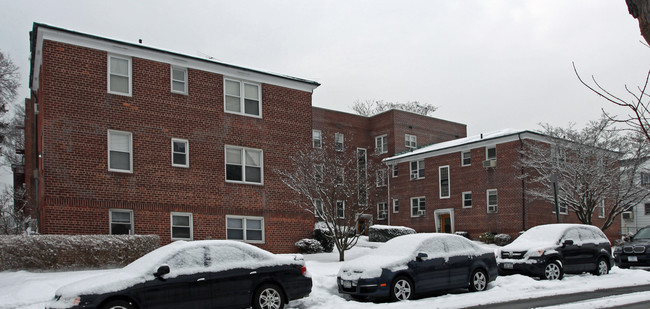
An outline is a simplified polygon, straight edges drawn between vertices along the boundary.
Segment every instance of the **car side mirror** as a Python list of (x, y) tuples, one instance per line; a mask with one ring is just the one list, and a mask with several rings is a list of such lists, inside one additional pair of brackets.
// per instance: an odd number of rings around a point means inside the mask
[(416, 256), (416, 261), (421, 262), (427, 259), (428, 257), (429, 256), (425, 253), (418, 253), (417, 258)]
[(573, 245), (574, 244), (573, 240), (568, 239), (563, 242), (563, 246)]
[(170, 269), (168, 265), (163, 265), (158, 268), (158, 269), (153, 275), (157, 278), (159, 278), (165, 275), (170, 273)]

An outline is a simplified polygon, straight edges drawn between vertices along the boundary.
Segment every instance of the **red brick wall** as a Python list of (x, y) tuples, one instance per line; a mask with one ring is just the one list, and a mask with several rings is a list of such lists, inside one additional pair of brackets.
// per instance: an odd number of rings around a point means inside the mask
[[(188, 96), (170, 92), (170, 64), (132, 57), (133, 96), (107, 94), (107, 52), (50, 41), (44, 41), (43, 62), (39, 93), (43, 139), (43, 163), (42, 168), (44, 197), (41, 233), (104, 234), (109, 232), (108, 208), (133, 209), (136, 234), (156, 233), (164, 244), (170, 241), (170, 211), (192, 212), (194, 219), (194, 239), (225, 238), (225, 214), (265, 216), (266, 244), (261, 247), (277, 252), (295, 252), (294, 242), (311, 234), (314, 218), (299, 211), (289, 202), (296, 197), (279, 180), (273, 170), (285, 167), (286, 159), (298, 145), (309, 145), (311, 141), (311, 123), (303, 120), (311, 118), (311, 93), (262, 83), (262, 119), (225, 113), (223, 98), (223, 75), (188, 68)], [(264, 186), (225, 183), (224, 145), (231, 145), (258, 148), (264, 151)], [(132, 132), (133, 141), (133, 173), (108, 172), (107, 133), (109, 129)], [(171, 138), (189, 139), (189, 168), (171, 167)]]

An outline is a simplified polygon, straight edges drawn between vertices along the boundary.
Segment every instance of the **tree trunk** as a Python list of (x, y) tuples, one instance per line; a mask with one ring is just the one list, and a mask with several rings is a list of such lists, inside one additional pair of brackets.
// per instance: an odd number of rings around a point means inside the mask
[(648, 0), (626, 0), (626, 5), (627, 3), (629, 13), (635, 18), (638, 19), (641, 34), (647, 43), (650, 45), (650, 4)]
[(340, 262), (344, 261), (344, 258), (345, 250), (339, 250), (339, 260)]

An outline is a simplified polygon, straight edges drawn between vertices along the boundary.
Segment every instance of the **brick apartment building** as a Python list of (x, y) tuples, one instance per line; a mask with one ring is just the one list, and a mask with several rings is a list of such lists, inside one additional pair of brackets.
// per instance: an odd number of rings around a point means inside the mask
[[(388, 200), (394, 205), (389, 213), (390, 225), (402, 225), (411, 227), (420, 232), (440, 232), (453, 233), (457, 231), (467, 231), (473, 239), (485, 232), (509, 234), (514, 237), (520, 232), (541, 224), (556, 223), (556, 216), (552, 204), (531, 198), (529, 189), (534, 185), (520, 177), (524, 171), (515, 164), (520, 160), (522, 146), (528, 141), (545, 142), (544, 135), (529, 131), (504, 130), (496, 132), (463, 138), (435, 144), (388, 158), (383, 161), (400, 172), (390, 176), (390, 187)], [(579, 223), (577, 217), (569, 212), (567, 208), (560, 208), (559, 223)], [(621, 221), (616, 221), (606, 232), (611, 239), (617, 238)], [(602, 208), (592, 221), (598, 226), (603, 224), (605, 219), (605, 203)]]
[[(367, 117), (312, 107), (312, 92), (319, 86), (317, 82), (259, 71), (36, 23), (31, 33), (30, 98), (26, 100), (25, 145), (25, 185), (38, 219), (40, 234), (158, 234), (163, 244), (174, 240), (227, 239), (243, 240), (275, 252), (295, 252), (295, 241), (311, 236), (315, 217), (291, 203), (298, 197), (279, 178), (275, 171), (289, 167), (287, 159), (298, 147), (311, 147), (329, 140), (346, 144), (387, 167), (375, 172), (387, 174), (383, 182), (377, 182), (378, 197), (370, 201), (377, 211), (363, 216), (363, 225), (382, 224), (411, 226), (419, 232), (445, 232), (468, 231), (473, 238), (486, 231), (513, 234), (538, 224), (555, 222), (549, 205), (530, 204), (525, 201), (525, 184), (516, 178), (518, 173), (509, 162), (519, 157), (520, 138), (535, 138), (532, 132), (513, 132), (505, 135), (466, 138), (466, 125), (401, 111), (393, 110)], [(487, 158), (497, 160), (497, 168), (485, 169), (481, 163)], [(573, 216), (562, 215), (563, 222), (573, 221)]]

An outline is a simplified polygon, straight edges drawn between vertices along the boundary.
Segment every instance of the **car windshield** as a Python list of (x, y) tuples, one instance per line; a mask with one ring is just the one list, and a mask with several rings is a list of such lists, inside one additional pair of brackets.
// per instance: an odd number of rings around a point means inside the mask
[(637, 232), (637, 233), (633, 238), (634, 240), (645, 239), (650, 239), (650, 228), (644, 228)]

